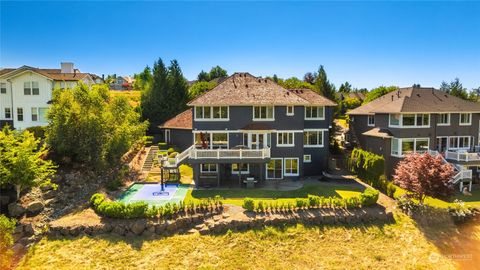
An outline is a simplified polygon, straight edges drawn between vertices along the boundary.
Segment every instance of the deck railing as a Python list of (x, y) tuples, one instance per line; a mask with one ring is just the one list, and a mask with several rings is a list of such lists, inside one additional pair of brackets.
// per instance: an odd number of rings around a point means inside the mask
[(480, 157), (478, 153), (464, 152), (446, 151), (445, 156), (446, 159), (449, 160), (462, 161), (466, 162), (473, 161), (480, 161)]
[(264, 159), (270, 157), (270, 148), (258, 149), (201, 149), (191, 148), (189, 158), (194, 159)]

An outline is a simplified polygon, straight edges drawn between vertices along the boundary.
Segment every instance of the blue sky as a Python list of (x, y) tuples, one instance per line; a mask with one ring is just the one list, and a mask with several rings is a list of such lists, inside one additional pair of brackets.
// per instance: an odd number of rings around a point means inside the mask
[(281, 77), (302, 76), (305, 72), (317, 70), (320, 64), (324, 65), (331, 81), (338, 86), (346, 80), (357, 88), (385, 85), (410, 86), (414, 83), (438, 87), (442, 80), (450, 81), (457, 76), (468, 89), (480, 86), (480, 2), (229, 2), (132, 2), (120, 1), (98, 2), (1, 2), (0, 30), (0, 67), (15, 67), (26, 65), (38, 67), (57, 67), (61, 61), (71, 61), (84, 72), (126, 75), (138, 72), (159, 57), (166, 61), (177, 58), (187, 79), (194, 79), (200, 70), (207, 70), (218, 64), (231, 72), (246, 71), (258, 76), (277, 75)]

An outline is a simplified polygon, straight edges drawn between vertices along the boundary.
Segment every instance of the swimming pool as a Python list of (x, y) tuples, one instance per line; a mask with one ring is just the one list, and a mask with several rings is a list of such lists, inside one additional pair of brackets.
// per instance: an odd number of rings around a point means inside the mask
[(163, 205), (167, 203), (178, 203), (184, 200), (185, 197), (189, 188), (189, 185), (175, 184), (165, 184), (164, 192), (161, 191), (161, 184), (155, 183), (135, 183), (118, 198), (118, 201), (126, 203), (131, 203), (135, 202), (142, 201), (152, 205)]

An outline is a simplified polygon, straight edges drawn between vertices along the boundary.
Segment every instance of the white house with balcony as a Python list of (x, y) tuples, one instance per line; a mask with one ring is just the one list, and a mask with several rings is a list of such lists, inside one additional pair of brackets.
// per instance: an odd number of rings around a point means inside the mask
[(56, 69), (36, 68), (28, 66), (23, 66), (19, 68), (4, 68), (0, 69), (0, 127), (8, 124), (16, 129), (23, 129), (34, 126), (43, 126), (47, 125), (46, 114), (50, 103), (52, 99), (52, 91), (56, 88), (72, 88), (80, 82), (90, 85), (95, 83), (90, 74), (81, 72), (74, 68), (74, 63), (61, 63), (61, 69)]

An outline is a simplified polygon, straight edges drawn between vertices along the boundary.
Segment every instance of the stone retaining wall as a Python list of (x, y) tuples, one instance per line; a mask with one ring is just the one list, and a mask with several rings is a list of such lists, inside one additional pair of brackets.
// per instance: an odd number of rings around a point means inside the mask
[(384, 208), (376, 207), (371, 208), (349, 210), (343, 209), (317, 209), (299, 210), (295, 212), (273, 213), (255, 213), (241, 212), (231, 215), (228, 213), (222, 213), (221, 210), (188, 216), (181, 216), (173, 220), (161, 221), (162, 220), (139, 219), (126, 220), (112, 219), (102, 219), (101, 224), (83, 225), (67, 225), (51, 224), (48, 234), (54, 236), (76, 236), (84, 234), (89, 235), (107, 234), (109, 233), (121, 236), (135, 236), (137, 235), (150, 236), (158, 235), (165, 236), (176, 234), (194, 233), (199, 232), (200, 234), (223, 233), (229, 230), (238, 231), (249, 229), (260, 228), (267, 226), (281, 226), (300, 223), (308, 225), (353, 224), (377, 222), (394, 222), (393, 216), (391, 212), (385, 212)]

